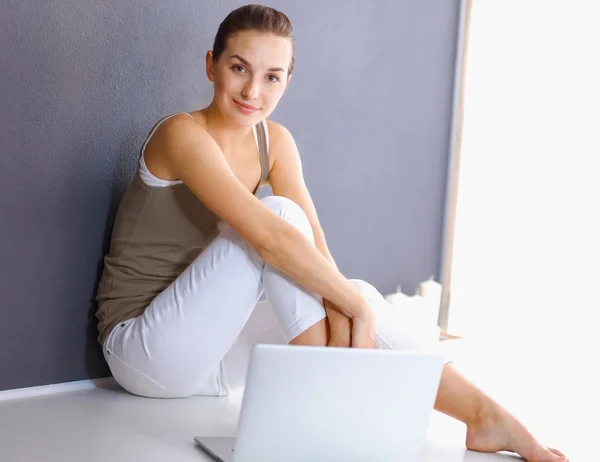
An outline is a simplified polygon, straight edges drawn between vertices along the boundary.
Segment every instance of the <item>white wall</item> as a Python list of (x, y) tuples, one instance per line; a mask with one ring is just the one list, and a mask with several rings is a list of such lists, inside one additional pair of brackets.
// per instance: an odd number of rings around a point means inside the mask
[(580, 0), (568, 2), (505, 0), (501, 2), (474, 2), (467, 61), (465, 115), (451, 295), (450, 329), (489, 345), (504, 345), (497, 356), (510, 357), (504, 348), (519, 356), (542, 358), (536, 351), (546, 351), (547, 363), (576, 367), (572, 355), (590, 354), (593, 336), (598, 336), (600, 321), (600, 118), (600, 36), (594, 2)]

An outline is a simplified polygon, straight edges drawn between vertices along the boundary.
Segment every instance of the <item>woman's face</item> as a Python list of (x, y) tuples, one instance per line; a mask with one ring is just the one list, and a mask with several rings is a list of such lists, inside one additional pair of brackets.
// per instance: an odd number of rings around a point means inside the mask
[(214, 83), (214, 100), (221, 113), (229, 119), (236, 122), (240, 125), (251, 126), (266, 118), (272, 113), (283, 94), (289, 81), (288, 68), (291, 61), (292, 46), (289, 39), (269, 34), (264, 34), (252, 31), (236, 33), (228, 39), (225, 49), (216, 63), (212, 59), (212, 51), (207, 52), (207, 74), (210, 81)]

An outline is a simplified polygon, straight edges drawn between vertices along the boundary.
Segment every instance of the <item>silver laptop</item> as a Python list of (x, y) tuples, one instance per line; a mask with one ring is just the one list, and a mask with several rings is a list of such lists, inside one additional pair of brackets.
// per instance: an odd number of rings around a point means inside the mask
[(441, 357), (429, 353), (380, 350), (279, 345), (255, 345), (251, 354), (236, 438), (196, 437), (195, 441), (206, 453), (221, 462), (305, 462), (354, 461), (387, 462), (391, 461), (414, 462), (421, 460), (430, 419), (441, 376), (443, 361)]

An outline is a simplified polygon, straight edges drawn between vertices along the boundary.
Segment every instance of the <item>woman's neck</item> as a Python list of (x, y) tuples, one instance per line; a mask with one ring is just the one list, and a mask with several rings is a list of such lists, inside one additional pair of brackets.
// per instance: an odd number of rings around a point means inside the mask
[(242, 126), (235, 124), (221, 113), (213, 101), (210, 105), (200, 111), (204, 116), (206, 123), (206, 129), (219, 145), (223, 151), (235, 148), (243, 142), (251, 133), (253, 127), (247, 126)]

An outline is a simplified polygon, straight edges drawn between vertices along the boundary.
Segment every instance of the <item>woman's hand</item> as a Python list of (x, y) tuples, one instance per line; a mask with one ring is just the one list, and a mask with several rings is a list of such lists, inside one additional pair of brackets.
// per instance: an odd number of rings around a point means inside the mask
[(323, 304), (327, 314), (327, 318), (330, 332), (328, 346), (337, 347), (351, 347), (352, 329), (352, 323), (351, 319), (342, 313), (337, 306), (325, 298)]
[(373, 318), (370, 307), (366, 304), (361, 311), (361, 315), (350, 318), (337, 306), (327, 299), (324, 299), (324, 306), (326, 310), (329, 324), (330, 336), (328, 346), (337, 347), (344, 347), (367, 348), (373, 349), (376, 348)]
[(360, 348), (375, 349), (376, 347), (374, 326), (373, 317), (370, 309), (362, 315), (352, 319), (352, 342), (351, 344), (353, 348)]

